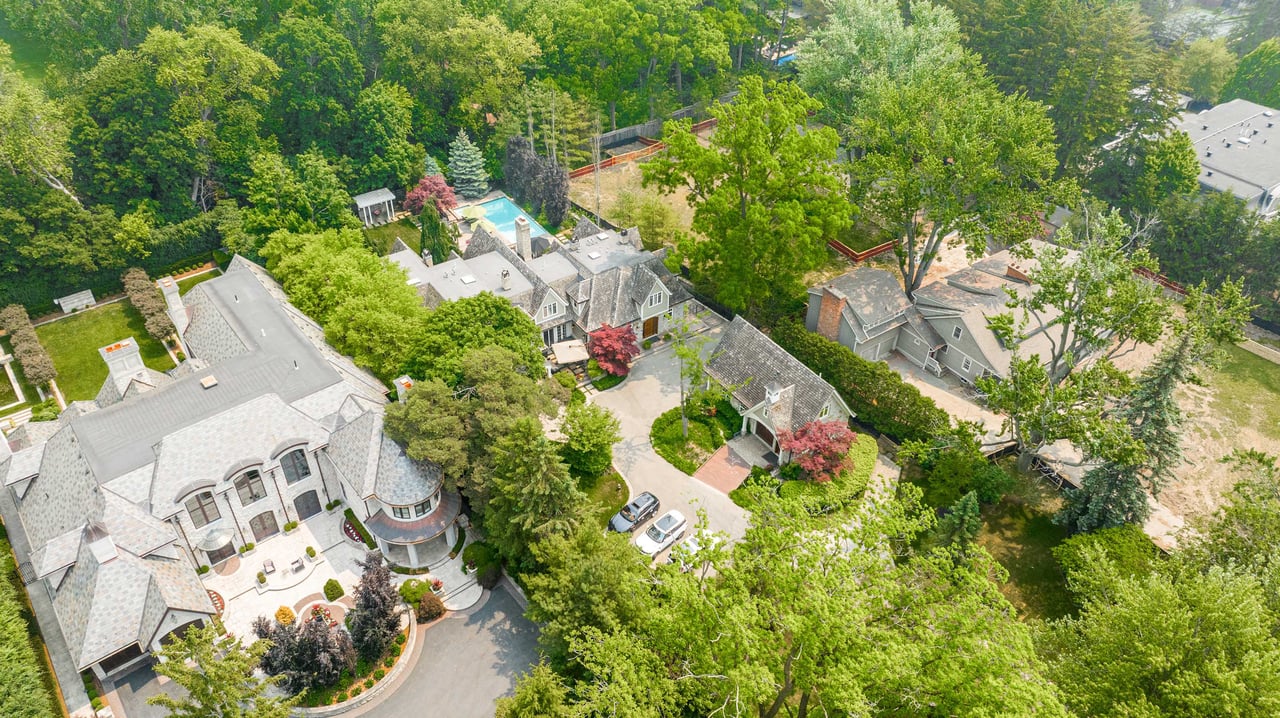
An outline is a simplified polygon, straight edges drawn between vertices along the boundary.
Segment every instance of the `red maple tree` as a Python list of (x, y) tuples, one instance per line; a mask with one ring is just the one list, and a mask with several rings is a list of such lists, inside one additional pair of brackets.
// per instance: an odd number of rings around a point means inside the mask
[(433, 202), (437, 211), (441, 213), (456, 206), (457, 202), (453, 188), (448, 185), (443, 176), (439, 175), (431, 175), (421, 179), (416, 187), (407, 194), (403, 203), (404, 208), (415, 215), (420, 214), (428, 201)]
[(629, 362), (640, 354), (634, 330), (629, 326), (615, 327), (605, 324), (598, 330), (589, 334), (588, 352), (603, 371), (615, 376), (626, 376), (629, 371)]
[(782, 449), (792, 454), (791, 460), (803, 470), (811, 481), (820, 483), (832, 480), (838, 473), (846, 468), (847, 455), (856, 436), (844, 423), (836, 421), (823, 422), (814, 420), (804, 425), (795, 432), (779, 431), (778, 438)]

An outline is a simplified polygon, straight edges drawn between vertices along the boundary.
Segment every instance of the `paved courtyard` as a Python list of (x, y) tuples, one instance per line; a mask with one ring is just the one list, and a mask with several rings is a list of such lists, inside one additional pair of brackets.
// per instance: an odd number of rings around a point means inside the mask
[[(632, 497), (646, 490), (656, 495), (661, 503), (660, 514), (677, 508), (694, 522), (698, 508), (706, 511), (709, 528), (739, 538), (746, 532), (749, 521), (747, 512), (733, 503), (723, 491), (681, 472), (655, 453), (649, 439), (651, 425), (659, 415), (679, 405), (679, 365), (672, 348), (666, 347), (644, 355), (636, 361), (626, 381), (614, 388), (594, 395), (592, 401), (613, 411), (620, 421), (622, 440), (614, 445), (614, 465), (629, 485)], [(721, 328), (717, 327), (705, 332), (710, 340), (704, 348), (709, 354), (719, 337)]]

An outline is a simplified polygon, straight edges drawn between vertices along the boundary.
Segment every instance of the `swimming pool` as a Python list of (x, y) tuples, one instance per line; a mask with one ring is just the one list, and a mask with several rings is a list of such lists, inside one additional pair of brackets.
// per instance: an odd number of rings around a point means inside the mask
[(500, 197), (480, 204), (485, 210), (484, 218), (494, 224), (505, 241), (510, 244), (514, 244), (516, 240), (515, 229), (515, 221), (517, 217), (523, 217), (529, 222), (532, 237), (549, 234), (538, 222), (507, 197)]

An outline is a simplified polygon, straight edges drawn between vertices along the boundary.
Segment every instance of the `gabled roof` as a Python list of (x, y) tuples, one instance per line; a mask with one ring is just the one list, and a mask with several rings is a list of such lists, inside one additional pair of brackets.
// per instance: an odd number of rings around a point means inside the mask
[(737, 316), (725, 329), (706, 366), (706, 372), (719, 383), (731, 389), (734, 397), (745, 407), (754, 407), (765, 401), (767, 386), (777, 385), (787, 399), (771, 407), (770, 418), (776, 427), (792, 429), (818, 419), (824, 405), (832, 401), (852, 417), (851, 412), (832, 386), (741, 317)]
[(903, 315), (911, 305), (897, 278), (887, 271), (869, 267), (857, 267), (831, 280), (824, 285), (809, 289), (810, 293), (820, 294), (825, 287), (833, 288), (843, 295), (848, 309), (864, 331), (871, 331), (880, 326)]

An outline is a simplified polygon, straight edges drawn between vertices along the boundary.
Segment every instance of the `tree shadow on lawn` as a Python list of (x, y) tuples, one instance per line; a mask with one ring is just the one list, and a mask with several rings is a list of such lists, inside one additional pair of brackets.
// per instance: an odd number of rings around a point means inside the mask
[(1020, 618), (1052, 619), (1064, 616), (1072, 611), (1073, 606), (1066, 588), (1065, 575), (1051, 551), (1067, 537), (1066, 529), (1051, 522), (1053, 514), (1028, 503), (1023, 497), (1011, 494), (996, 505), (983, 510), (984, 522), (978, 541), (1009, 573), (1008, 581), (1000, 586), (1001, 591), (1017, 610)]

